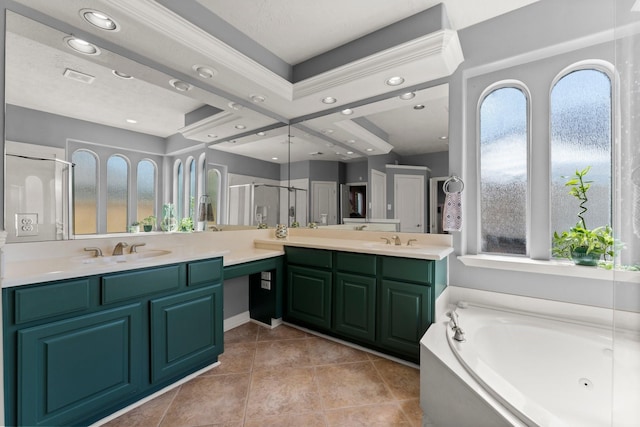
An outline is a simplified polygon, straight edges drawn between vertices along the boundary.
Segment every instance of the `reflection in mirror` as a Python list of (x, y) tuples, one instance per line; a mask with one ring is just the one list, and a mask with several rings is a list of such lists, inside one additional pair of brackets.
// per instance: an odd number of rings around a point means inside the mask
[[(5, 225), (9, 242), (48, 240), (126, 231), (135, 223), (152, 216), (161, 219), (163, 204), (171, 202), (178, 208), (178, 218), (190, 216), (195, 222), (197, 213), (195, 203), (205, 192), (205, 162), (200, 154), (207, 151), (202, 144), (231, 137), (239, 132), (237, 125), (241, 124), (245, 133), (275, 125), (275, 120), (232, 102), (209, 91), (182, 81), (98, 46), (98, 54), (85, 54), (72, 50), (66, 42), (68, 34), (7, 10), (6, 32), (5, 97), (6, 140), (15, 141), (12, 154), (31, 156), (34, 150), (44, 157), (74, 162), (74, 198), (68, 190), (63, 197), (51, 198), (51, 206), (34, 203), (39, 193), (32, 190), (32, 182), (42, 178), (32, 174), (5, 184)], [(38, 226), (28, 233), (18, 233), (16, 214), (25, 212), (35, 214)], [(182, 185), (178, 186), (169, 164), (178, 161), (184, 165)], [(58, 183), (43, 185), (45, 194), (49, 188), (66, 188), (64, 180)], [(15, 157), (5, 156), (7, 171), (11, 170)], [(75, 201), (71, 208), (63, 208), (66, 199)]]

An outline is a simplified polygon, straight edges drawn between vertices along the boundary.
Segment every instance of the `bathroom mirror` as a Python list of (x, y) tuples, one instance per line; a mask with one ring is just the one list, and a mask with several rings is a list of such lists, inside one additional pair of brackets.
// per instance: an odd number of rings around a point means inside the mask
[[(151, 180), (151, 191), (158, 195), (155, 205), (147, 206), (145, 215), (160, 216), (162, 201), (171, 198), (161, 194), (164, 182), (171, 179), (163, 170), (168, 159), (192, 148), (205, 147), (205, 142), (279, 125), (276, 120), (195, 85), (191, 85), (163, 72), (129, 59), (98, 46), (99, 54), (82, 54), (70, 48), (68, 34), (7, 10), (6, 36), (5, 97), (6, 139), (7, 143), (5, 159), (7, 170), (22, 171), (24, 176), (14, 176), (5, 184), (5, 228), (8, 233), (7, 243), (69, 238), (73, 233), (72, 223), (74, 216), (67, 190), (70, 177), (61, 179), (57, 168), (39, 167), (40, 158), (72, 161), (71, 155), (77, 148), (98, 154), (105, 161), (96, 165), (100, 178), (106, 180), (109, 167), (106, 162), (113, 152), (125, 152), (130, 174), (134, 172), (134, 161), (146, 160), (155, 167)], [(103, 222), (103, 228), (90, 223), (98, 233), (113, 232), (108, 227), (109, 222), (124, 221), (124, 228), (120, 225), (121, 233), (136, 218), (135, 207), (119, 211), (122, 218), (114, 220), (97, 215), (97, 223)], [(89, 198), (83, 205), (81, 192), (75, 195), (76, 207), (94, 209), (97, 204), (111, 202)], [(24, 215), (36, 224), (27, 232), (17, 232)], [(43, 204), (41, 195), (50, 193), (57, 195), (44, 198), (52, 202)], [(76, 183), (84, 181), (83, 173), (76, 173)], [(131, 185), (130, 191), (141, 191), (139, 183)], [(16, 163), (33, 162), (26, 168)]]

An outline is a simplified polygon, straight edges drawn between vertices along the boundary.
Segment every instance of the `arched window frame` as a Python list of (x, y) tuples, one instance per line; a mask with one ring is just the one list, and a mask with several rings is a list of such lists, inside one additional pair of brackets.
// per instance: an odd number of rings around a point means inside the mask
[(138, 161), (136, 167), (135, 181), (136, 192), (135, 209), (136, 213), (135, 217), (140, 221), (144, 216), (141, 215), (139, 211), (139, 204), (140, 198), (138, 193), (139, 179), (139, 173), (140, 163), (147, 162), (151, 164), (153, 168), (153, 207), (151, 215), (158, 217), (157, 211), (158, 197), (159, 190), (158, 185), (158, 166), (154, 160), (147, 158), (143, 158)]
[[(100, 159), (97, 153), (91, 150), (85, 148), (81, 148), (73, 151), (71, 155), (71, 160), (75, 154), (79, 152), (85, 152), (89, 154), (94, 160), (95, 164), (95, 174), (94, 178), (95, 186), (94, 188), (96, 201), (95, 220), (96, 227), (94, 233), (88, 233), (91, 234), (101, 233), (101, 219), (100, 212), (103, 207), (100, 195), (100, 188), (101, 164)], [(74, 207), (74, 216), (73, 221), (75, 222), (77, 220), (75, 212), (77, 211)]]
[(477, 223), (477, 241), (478, 243), (477, 252), (482, 254), (482, 225), (481, 220), (482, 216), (481, 207), (481, 174), (482, 170), (481, 157), (481, 109), (484, 102), (489, 95), (501, 89), (509, 88), (513, 88), (521, 91), (525, 97), (526, 107), (526, 158), (526, 184), (527, 192), (525, 206), (527, 218), (526, 217), (525, 242), (525, 256), (529, 256), (530, 250), (531, 216), (531, 154), (531, 127), (532, 113), (531, 102), (532, 96), (530, 91), (526, 84), (520, 80), (510, 79), (505, 79), (494, 83), (486, 87), (479, 97), (476, 109), (476, 134), (477, 138), (476, 149), (476, 159), (478, 175), (477, 186), (477, 193), (479, 196), (477, 203), (478, 208)]
[[(127, 175), (126, 178), (126, 191), (127, 193), (125, 197), (125, 228), (122, 230), (112, 232), (127, 232), (128, 227), (132, 221), (130, 217), (130, 212), (131, 202), (130, 198), (131, 190), (131, 178), (132, 172), (131, 162), (129, 158), (123, 154), (117, 153), (109, 156), (106, 161), (107, 168), (106, 181), (106, 188), (108, 189), (109, 183), (108, 165), (110, 160), (114, 158), (121, 158), (125, 162)], [(107, 203), (105, 207), (106, 215), (106, 231), (109, 232), (109, 224), (108, 220), (109, 212), (109, 203), (108, 190), (107, 191), (106, 197)]]

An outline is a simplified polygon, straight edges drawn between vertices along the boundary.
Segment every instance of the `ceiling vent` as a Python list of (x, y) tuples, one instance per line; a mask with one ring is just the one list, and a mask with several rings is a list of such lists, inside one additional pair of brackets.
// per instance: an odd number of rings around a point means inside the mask
[(89, 84), (93, 83), (95, 79), (95, 77), (78, 71), (67, 68), (64, 72), (63, 75), (68, 78), (74, 80), (84, 83)]

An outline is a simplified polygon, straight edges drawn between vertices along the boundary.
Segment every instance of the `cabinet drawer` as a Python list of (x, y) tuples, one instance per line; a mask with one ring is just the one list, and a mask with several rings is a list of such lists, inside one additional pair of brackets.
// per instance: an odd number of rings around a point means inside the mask
[(382, 257), (382, 273), (383, 277), (388, 278), (407, 281), (427, 284), (431, 284), (433, 267), (433, 261), (394, 257)]
[(363, 274), (374, 276), (376, 273), (376, 256), (374, 255), (343, 252), (337, 252), (336, 257), (336, 266), (338, 271)]
[(290, 247), (286, 247), (287, 262), (291, 264), (295, 264), (313, 267), (325, 268), (329, 269), (333, 267), (332, 256), (332, 251), (304, 248)]
[(107, 304), (125, 300), (149, 294), (178, 289), (182, 281), (183, 275), (180, 265), (170, 265), (172, 266), (161, 267), (145, 270), (141, 270), (104, 276), (102, 279), (102, 303)]
[(215, 259), (193, 262), (188, 264), (188, 286), (194, 286), (205, 284), (218, 283), (222, 281), (222, 258), (217, 258)]
[(90, 304), (89, 298), (90, 286), (88, 277), (87, 279), (76, 280), (65, 282), (48, 284), (43, 286), (32, 288), (19, 289), (15, 291), (15, 323), (18, 324), (41, 319), (88, 309)]

